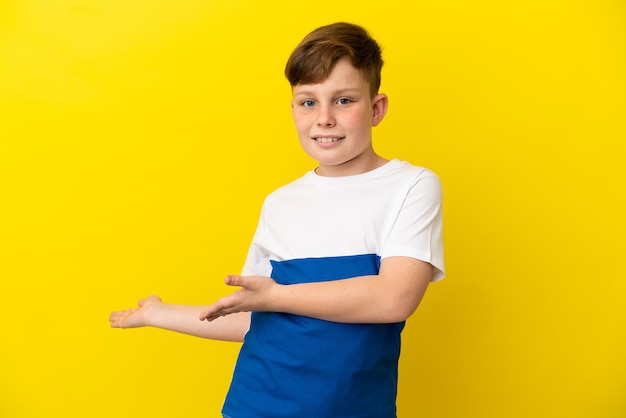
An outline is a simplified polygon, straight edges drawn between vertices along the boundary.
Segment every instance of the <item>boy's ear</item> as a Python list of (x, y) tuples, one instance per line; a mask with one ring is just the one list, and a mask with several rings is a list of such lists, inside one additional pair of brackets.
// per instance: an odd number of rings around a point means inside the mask
[(377, 126), (383, 119), (387, 111), (388, 105), (388, 97), (382, 93), (375, 96), (372, 101), (372, 107), (373, 113), (372, 126)]

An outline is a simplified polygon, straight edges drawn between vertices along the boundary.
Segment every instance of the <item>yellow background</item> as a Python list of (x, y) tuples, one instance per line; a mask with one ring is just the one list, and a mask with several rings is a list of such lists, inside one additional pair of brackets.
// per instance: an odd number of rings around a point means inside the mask
[(316, 2), (151, 0), (3, 0), (0, 9), (0, 417), (148, 417), (218, 416), (238, 349), (236, 344), (203, 340), (153, 329), (111, 330), (107, 320), (109, 311), (134, 305), (139, 297), (156, 293), (171, 302), (202, 304), (226, 293), (222, 277), (240, 270), (264, 195), (315, 166), (299, 149), (289, 112), (290, 89), (281, 72), (290, 51), (305, 34), (320, 25), (344, 19), (366, 26), (382, 45), (386, 61), (382, 90), (391, 97), (388, 118), (375, 130), (375, 145), (382, 156), (402, 158), (437, 171), (444, 185), (447, 280), (433, 285), (405, 331), (398, 405), (400, 417), (458, 418), (569, 417), (617, 418), (626, 416), (625, 152), (626, 128), (626, 9), (622, 0), (383, 2), (321, 0)]

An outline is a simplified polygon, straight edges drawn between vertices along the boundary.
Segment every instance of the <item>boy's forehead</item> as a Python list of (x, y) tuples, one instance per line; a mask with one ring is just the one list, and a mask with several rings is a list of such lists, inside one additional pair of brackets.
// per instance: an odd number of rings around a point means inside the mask
[(314, 92), (331, 91), (337, 93), (341, 93), (363, 91), (369, 91), (369, 83), (365, 78), (361, 70), (357, 69), (347, 60), (340, 60), (325, 79), (316, 82), (308, 83), (302, 83), (292, 86), (292, 91), (294, 95), (310, 92)]

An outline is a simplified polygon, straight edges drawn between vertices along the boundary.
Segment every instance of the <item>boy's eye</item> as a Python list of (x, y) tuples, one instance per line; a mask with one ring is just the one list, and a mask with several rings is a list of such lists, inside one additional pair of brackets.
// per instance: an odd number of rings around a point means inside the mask
[(338, 104), (345, 105), (351, 103), (351, 100), (347, 98), (342, 98), (338, 100)]
[(305, 107), (313, 107), (315, 104), (316, 103), (312, 100), (306, 100), (302, 102), (302, 105)]

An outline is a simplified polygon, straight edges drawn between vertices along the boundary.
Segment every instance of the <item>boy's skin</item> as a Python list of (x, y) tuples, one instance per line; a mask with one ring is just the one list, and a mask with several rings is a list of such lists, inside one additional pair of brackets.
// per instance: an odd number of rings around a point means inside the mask
[[(411, 257), (387, 257), (381, 261), (379, 274), (339, 280), (288, 285), (278, 285), (270, 277), (229, 275), (224, 282), (240, 289), (208, 306), (197, 306), (166, 304), (156, 295), (140, 300), (139, 307), (110, 313), (111, 326), (115, 328), (127, 328), (151, 326), (211, 339), (241, 342), (250, 326), (250, 311), (283, 312), (336, 322), (353, 323), (391, 323), (405, 321), (417, 308), (432, 277), (433, 266)], [(388, 161), (375, 153), (372, 142), (372, 128), (380, 123), (386, 114), (389, 99), (383, 94), (371, 96), (369, 83), (360, 71), (345, 58), (338, 61), (327, 79), (317, 84), (300, 84), (293, 87), (292, 112), (301, 146), (319, 165), (316, 169), (317, 175), (334, 177), (355, 175), (370, 171), (383, 165)], [(332, 223), (332, 214), (318, 214), (327, 217)]]

